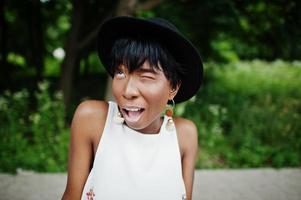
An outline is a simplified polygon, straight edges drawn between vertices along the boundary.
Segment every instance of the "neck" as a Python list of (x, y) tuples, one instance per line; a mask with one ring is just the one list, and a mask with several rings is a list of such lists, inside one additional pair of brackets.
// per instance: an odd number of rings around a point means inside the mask
[(160, 128), (161, 128), (163, 121), (163, 119), (164, 118), (160, 117), (159, 118), (155, 120), (148, 126), (138, 131), (145, 134), (158, 134), (160, 132)]

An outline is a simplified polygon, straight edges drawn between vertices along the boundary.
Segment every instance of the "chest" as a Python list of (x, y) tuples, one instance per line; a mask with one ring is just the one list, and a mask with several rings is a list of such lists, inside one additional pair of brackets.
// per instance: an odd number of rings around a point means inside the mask
[[(91, 142), (91, 149), (93, 149), (92, 153), (91, 157), (92, 155), (92, 160), (94, 160), (94, 158), (102, 137), (102, 133), (101, 133), (97, 132), (99, 133), (94, 134)], [(183, 148), (184, 150), (183, 140), (179, 134), (177, 133), (178, 144), (180, 152), (181, 159), (182, 158), (183, 158), (184, 151)]]

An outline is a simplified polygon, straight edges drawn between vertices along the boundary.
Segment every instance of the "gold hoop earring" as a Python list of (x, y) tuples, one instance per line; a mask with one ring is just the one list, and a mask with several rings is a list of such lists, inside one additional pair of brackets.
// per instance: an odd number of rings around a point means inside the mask
[(173, 131), (175, 128), (175, 126), (172, 118), (173, 114), (173, 110), (175, 106), (175, 101), (172, 99), (171, 98), (172, 104), (173, 105), (167, 104), (165, 113), (169, 118), (166, 124), (166, 129), (169, 131)]

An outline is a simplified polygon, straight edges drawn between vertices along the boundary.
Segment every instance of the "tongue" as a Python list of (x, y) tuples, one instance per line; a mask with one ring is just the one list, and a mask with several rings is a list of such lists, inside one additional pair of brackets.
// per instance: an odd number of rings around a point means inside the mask
[(128, 115), (129, 117), (134, 119), (138, 117), (140, 115), (140, 111), (128, 111)]

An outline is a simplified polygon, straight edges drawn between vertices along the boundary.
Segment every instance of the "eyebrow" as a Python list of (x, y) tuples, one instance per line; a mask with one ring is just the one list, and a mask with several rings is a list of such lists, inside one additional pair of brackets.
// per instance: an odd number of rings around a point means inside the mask
[(149, 72), (150, 73), (156, 74), (159, 72), (157, 72), (152, 68), (138, 68), (136, 71), (140, 73), (145, 73)]

